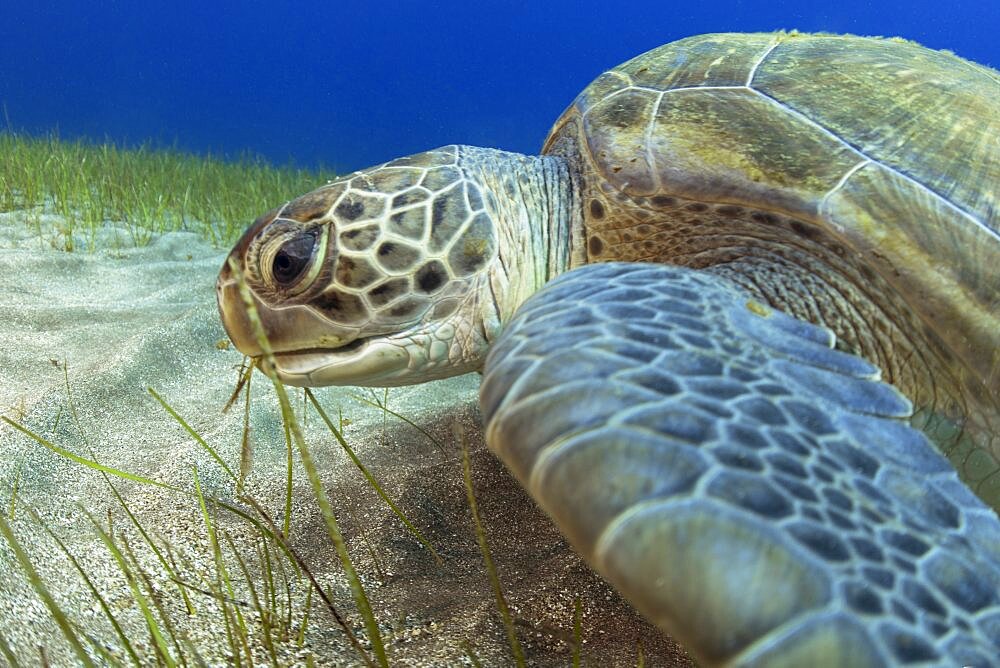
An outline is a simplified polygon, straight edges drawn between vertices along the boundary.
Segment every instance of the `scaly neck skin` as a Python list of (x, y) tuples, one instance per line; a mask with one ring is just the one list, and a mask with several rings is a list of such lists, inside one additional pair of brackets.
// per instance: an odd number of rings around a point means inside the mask
[(549, 156), (530, 156), (496, 150), (462, 146), (460, 164), (464, 172), (478, 181), (488, 195), (486, 205), (498, 233), (498, 258), (489, 273), (490, 303), (480, 304), (487, 339), (492, 341), (520, 305), (550, 279), (569, 269), (572, 244), (579, 243), (582, 218), (576, 187), (565, 159)]

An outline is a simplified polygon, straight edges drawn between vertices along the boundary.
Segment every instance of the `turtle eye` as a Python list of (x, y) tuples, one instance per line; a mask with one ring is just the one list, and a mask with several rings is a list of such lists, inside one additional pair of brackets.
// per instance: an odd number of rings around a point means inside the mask
[(283, 243), (274, 256), (272, 263), (272, 274), (278, 285), (289, 286), (299, 279), (309, 264), (312, 257), (318, 234), (317, 230), (310, 230), (294, 237)]

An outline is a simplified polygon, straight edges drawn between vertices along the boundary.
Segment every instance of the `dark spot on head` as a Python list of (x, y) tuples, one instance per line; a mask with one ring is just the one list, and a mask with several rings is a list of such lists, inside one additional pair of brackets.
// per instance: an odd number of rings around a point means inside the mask
[(692, 202), (685, 206), (685, 209), (692, 212), (698, 212), (698, 213), (707, 211), (709, 207), (707, 204), (699, 202)]
[(605, 214), (605, 210), (603, 204), (597, 199), (592, 199), (590, 202), (590, 209), (591, 215), (594, 219), (599, 220), (603, 219)]
[(432, 260), (421, 267), (415, 274), (415, 283), (418, 291), (428, 294), (432, 294), (448, 281), (447, 272), (443, 264), (437, 260)]
[(386, 312), (379, 315), (381, 319), (389, 322), (396, 321), (410, 321), (421, 315), (426, 309), (427, 303), (425, 298), (418, 298), (414, 296), (404, 298), (401, 302), (394, 305)]
[(438, 191), (446, 188), (458, 182), (461, 177), (459, 170), (450, 167), (443, 167), (429, 170), (424, 176), (420, 184), (432, 191)]
[(413, 240), (422, 240), (424, 231), (426, 216), (426, 210), (423, 206), (416, 208), (412, 208), (402, 212), (392, 214), (389, 219), (386, 231), (401, 235)]
[(449, 252), (447, 261), (453, 275), (457, 277), (464, 277), (474, 274), (485, 266), (488, 260), (494, 256), (496, 249), (496, 241), (494, 228), (491, 219), (483, 212), (477, 214), (471, 223), (453, 245)]
[(410, 283), (408, 278), (401, 277), (389, 280), (368, 291), (367, 295), (370, 303), (377, 308), (382, 307), (410, 291)]
[(392, 200), (390, 205), (394, 208), (398, 208), (424, 201), (429, 198), (429, 193), (425, 190), (421, 188), (413, 188), (397, 195)]
[(366, 259), (340, 255), (337, 260), (335, 275), (336, 282), (344, 287), (361, 288), (368, 286), (381, 276)]
[(808, 239), (813, 240), (820, 236), (820, 232), (815, 226), (796, 220), (792, 220), (790, 223), (790, 227), (798, 236)]
[(678, 203), (674, 197), (659, 195), (651, 198), (651, 202), (655, 207), (662, 208), (674, 207)]
[(715, 211), (721, 215), (732, 218), (741, 216), (744, 210), (740, 207), (732, 205), (721, 205), (716, 207)]
[(367, 226), (365, 227), (343, 231), (339, 236), (339, 242), (342, 247), (349, 250), (362, 251), (369, 249), (379, 237), (379, 228), (376, 226)]
[[(430, 252), (439, 252), (448, 246), (452, 241), (467, 218), (468, 212), (463, 199), (455, 190), (451, 190), (438, 195), (433, 199), (429, 248)], [(476, 216), (486, 216), (482, 212)]]
[(377, 249), (377, 260), (380, 265), (386, 269), (392, 271), (403, 271), (412, 268), (416, 263), (422, 257), (422, 253), (417, 249), (402, 243), (386, 241), (380, 244)]
[(335, 290), (328, 290), (314, 298), (311, 303), (312, 306), (322, 311), (334, 321), (349, 324), (357, 323), (367, 317), (368, 312), (360, 298), (355, 295)]
[(595, 236), (590, 236), (588, 243), (588, 249), (590, 256), (594, 257), (598, 256), (602, 253), (604, 246), (603, 242), (599, 237)]
[(359, 219), (365, 211), (365, 206), (363, 202), (349, 196), (345, 200), (338, 204), (335, 210), (335, 214), (341, 221), (350, 222)]

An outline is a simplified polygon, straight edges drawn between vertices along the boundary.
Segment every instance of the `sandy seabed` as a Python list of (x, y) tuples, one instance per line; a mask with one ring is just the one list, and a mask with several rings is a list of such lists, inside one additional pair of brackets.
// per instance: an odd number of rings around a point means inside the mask
[[(306, 434), (383, 633), (391, 665), (471, 665), (463, 647), (470, 646), (484, 665), (511, 665), (512, 659), (474, 534), (462, 482), (460, 449), (452, 434), (460, 423), (471, 447), (475, 487), (497, 568), (530, 666), (568, 665), (571, 657), (575, 600), (582, 601), (583, 660), (590, 665), (635, 665), (640, 644), (647, 665), (687, 665), (684, 653), (638, 616), (570, 551), (564, 540), (484, 446), (476, 401), (477, 375), (389, 391), (389, 405), (442, 443), (440, 449), (418, 430), (351, 397), (368, 392), (357, 388), (328, 388), (316, 393), (328, 413), (349, 418), (344, 434), (364, 462), (444, 559), (439, 566), (371, 489), (313, 412), (306, 420)], [(109, 224), (95, 235), (96, 252), (64, 252), (58, 217), (0, 213), (0, 412), (60, 446), (113, 467), (191, 490), (195, 468), (206, 494), (233, 501), (234, 487), (219, 466), (147, 392), (151, 386), (238, 471), (243, 410), (221, 412), (234, 387), (242, 355), (217, 345), (226, 339), (214, 305), (214, 280), (225, 254), (189, 233), (169, 233), (137, 248), (126, 231)], [(0, 507), (7, 517), (17, 480), (13, 528), (60, 605), (86, 633), (113, 648), (117, 640), (105, 616), (68, 560), (25, 509), (33, 507), (85, 566), (131, 637), (141, 645), (149, 635), (124, 579), (81, 508), (121, 531), (140, 555), (144, 547), (99, 473), (53, 453), (5, 424), (0, 424)], [(38, 665), (43, 651), (52, 666), (76, 665), (71, 650), (4, 543), (0, 542), (0, 632), (25, 665)], [(205, 528), (195, 501), (184, 495), (120, 480), (117, 487), (148, 530), (191, 560), (191, 566), (212, 573)], [(250, 417), (254, 455), (246, 490), (280, 520), (284, 499), (286, 448), (277, 402), (266, 378), (256, 376)], [(291, 541), (357, 632), (364, 630), (308, 483), (296, 463)], [(210, 598), (194, 593), (197, 615), (186, 615), (167, 576), (150, 560), (149, 571), (179, 631), (187, 635), (209, 665), (227, 665), (228, 646), (218, 610)], [(304, 647), (282, 646), (281, 663), (301, 666), (310, 652), (318, 665), (359, 665), (362, 661), (316, 596)], [(254, 544), (246, 523), (223, 513), (217, 520), (250, 555)], [(79, 421), (73, 419), (65, 378)], [(262, 644), (254, 658), (267, 663)], [(291, 394), (301, 409), (301, 392)]]

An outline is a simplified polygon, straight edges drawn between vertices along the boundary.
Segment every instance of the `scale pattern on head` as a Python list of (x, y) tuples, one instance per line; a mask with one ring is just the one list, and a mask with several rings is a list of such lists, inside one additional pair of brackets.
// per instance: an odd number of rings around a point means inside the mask
[[(484, 271), (498, 250), (494, 220), (481, 190), (461, 169), (459, 148), (452, 146), (403, 158), (342, 178), (294, 200), (262, 217), (249, 229), (230, 255), (244, 271), (246, 281), (257, 300), (266, 332), (276, 351), (341, 347), (358, 338), (397, 333), (426, 320), (442, 320), (455, 311), (469, 292), (467, 285)], [(231, 335), (248, 329), (226, 323)], [(219, 286), (230, 279), (225, 269)], [(253, 342), (245, 342), (241, 349), (254, 348)], [(314, 326), (319, 317), (323, 327)]]

